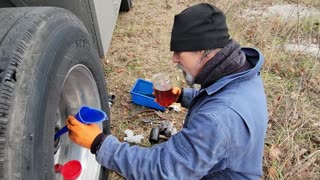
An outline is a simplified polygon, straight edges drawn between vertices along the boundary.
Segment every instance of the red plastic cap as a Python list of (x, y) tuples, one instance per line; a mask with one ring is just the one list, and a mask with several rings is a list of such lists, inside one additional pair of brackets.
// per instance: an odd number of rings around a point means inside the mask
[(63, 166), (60, 164), (55, 164), (54, 169), (56, 173), (59, 173), (61, 170)]
[(61, 168), (61, 173), (65, 180), (74, 180), (80, 175), (82, 170), (81, 163), (79, 161), (75, 160), (72, 160), (63, 165), (62, 170)]

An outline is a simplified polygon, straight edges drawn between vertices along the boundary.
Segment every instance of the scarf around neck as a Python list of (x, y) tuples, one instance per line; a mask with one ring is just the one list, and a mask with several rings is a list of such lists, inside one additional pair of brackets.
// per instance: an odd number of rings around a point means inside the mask
[(203, 68), (200, 72), (195, 79), (195, 84), (200, 84), (202, 88), (205, 88), (209, 86), (221, 78), (227, 75), (238, 73), (249, 69), (252, 67), (250, 63), (246, 60), (245, 54), (241, 51), (241, 47), (240, 46), (236, 41), (232, 40), (230, 40), (229, 44), (222, 49), (212, 58), (205, 64)]

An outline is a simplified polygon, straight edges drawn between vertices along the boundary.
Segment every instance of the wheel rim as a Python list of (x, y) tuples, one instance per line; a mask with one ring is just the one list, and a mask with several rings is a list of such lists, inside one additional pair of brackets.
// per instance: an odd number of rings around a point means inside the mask
[[(82, 65), (76, 65), (69, 71), (64, 81), (60, 97), (59, 106), (57, 110), (57, 121), (55, 127), (55, 131), (63, 127), (68, 116), (68, 115), (75, 115), (81, 105), (86, 105), (94, 108), (101, 109), (100, 103), (100, 99), (96, 83), (89, 69)], [(55, 151), (54, 158), (54, 164), (62, 164), (62, 165), (71, 160), (77, 160), (81, 162), (82, 170), (81, 174), (78, 178), (79, 180), (90, 179), (99, 179), (100, 170), (100, 166), (95, 159), (95, 156), (90, 153), (90, 150), (83, 148), (78, 145), (74, 143), (69, 139), (67, 134), (60, 137), (54, 144)], [(63, 179), (62, 175), (58, 172), (55, 179)], [(98, 125), (102, 128), (102, 122)]]

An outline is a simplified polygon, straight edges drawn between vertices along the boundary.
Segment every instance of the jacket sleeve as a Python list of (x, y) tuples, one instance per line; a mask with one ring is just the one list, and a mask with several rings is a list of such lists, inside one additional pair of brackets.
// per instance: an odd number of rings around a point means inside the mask
[(199, 113), (194, 115), (189, 122), (187, 127), (173, 136), (167, 142), (149, 148), (145, 148), (137, 146), (131, 146), (127, 143), (121, 143), (113, 136), (108, 136), (103, 143), (98, 152), (96, 157), (98, 162), (107, 168), (115, 171), (119, 173), (127, 179), (200, 179), (204, 176), (207, 175), (210, 169), (221, 160), (226, 157), (226, 137), (219, 123), (213, 115)]
[(191, 103), (192, 99), (198, 94), (199, 90), (195, 89), (188, 88), (184, 88), (183, 91), (182, 99), (181, 102), (181, 106), (185, 108), (188, 108), (190, 103)]

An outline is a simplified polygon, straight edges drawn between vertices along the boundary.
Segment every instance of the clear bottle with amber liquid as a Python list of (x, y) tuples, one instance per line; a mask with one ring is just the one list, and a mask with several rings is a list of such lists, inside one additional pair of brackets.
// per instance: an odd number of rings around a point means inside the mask
[(152, 79), (153, 79), (153, 86), (155, 94), (156, 99), (158, 103), (162, 106), (166, 107), (170, 105), (176, 101), (176, 97), (175, 96), (172, 92), (172, 86), (169, 75), (165, 73), (157, 73), (159, 74), (155, 74)]

